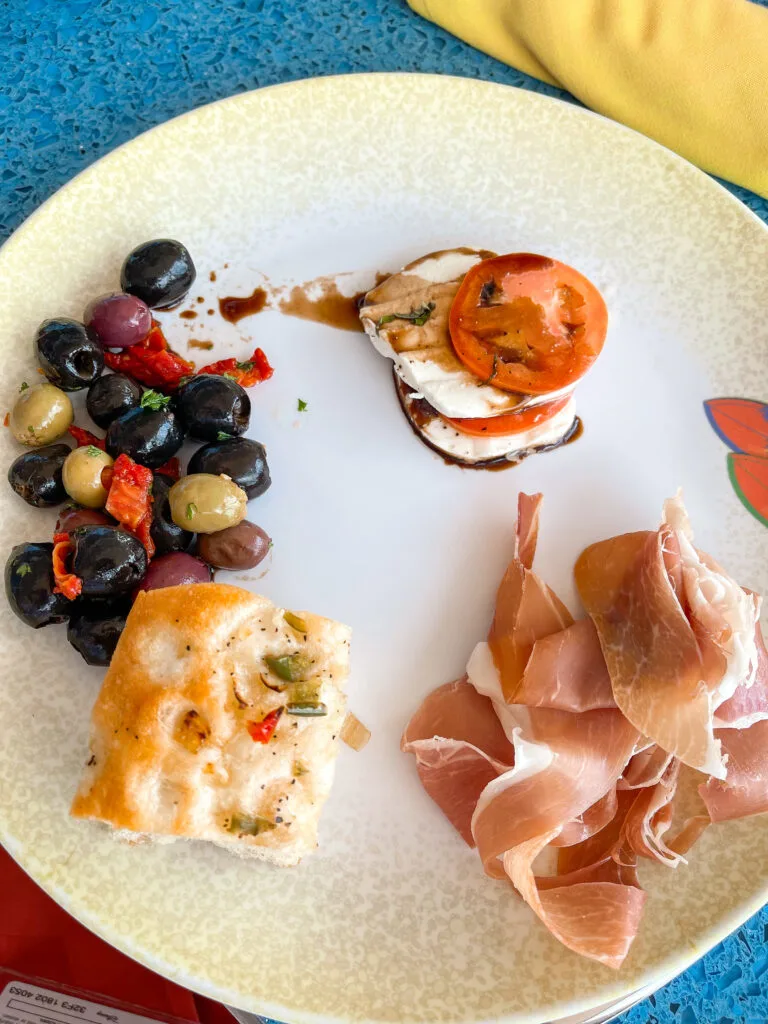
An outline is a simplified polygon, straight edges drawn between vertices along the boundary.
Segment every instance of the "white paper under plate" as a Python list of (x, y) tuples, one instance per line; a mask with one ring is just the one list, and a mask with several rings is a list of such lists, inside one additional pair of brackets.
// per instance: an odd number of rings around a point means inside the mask
[[(538, 571), (573, 606), (573, 560), (587, 543), (610, 534), (655, 526), (663, 499), (683, 485), (698, 541), (750, 588), (768, 589), (768, 530), (742, 507), (727, 478), (724, 446), (705, 420), (703, 400), (734, 395), (768, 400), (768, 232), (749, 212), (704, 175), (638, 135), (562, 102), (494, 85), (441, 77), (375, 75), (301, 82), (234, 98), (158, 128), (96, 164), (36, 213), (0, 252), (0, 340), (5, 408), (23, 379), (36, 379), (29, 341), (38, 322), (54, 314), (80, 315), (87, 299), (116, 286), (121, 260), (135, 244), (152, 237), (179, 237), (193, 252), (200, 274), (191, 302), (251, 292), (265, 273), (274, 285), (338, 272), (390, 270), (428, 251), (460, 244), (549, 254), (576, 266), (603, 289), (612, 322), (604, 353), (576, 394), (586, 432), (576, 443), (499, 474), (449, 468), (414, 438), (396, 403), (389, 366), (362, 337), (266, 311), (233, 327), (214, 314), (186, 322), (169, 313), (162, 319), (183, 353), (189, 336), (220, 343), (207, 359), (265, 348), (276, 370), (273, 380), (254, 389), (251, 434), (267, 443), (274, 484), (249, 512), (275, 539), (271, 569), (261, 580), (238, 581), (289, 607), (304, 607), (349, 623), (354, 630), (350, 705), (374, 734), (364, 753), (343, 752), (321, 827), (321, 850), (297, 869), (277, 871), (202, 845), (118, 847), (104, 830), (66, 815), (86, 751), (89, 711), (102, 676), (68, 647), (62, 628), (29, 631), (2, 605), (0, 715), (0, 838), (31, 875), (80, 920), (125, 951), (174, 980), (239, 1007), (288, 1022), (543, 1022), (578, 1013), (668, 979), (753, 913), (768, 894), (767, 820), (760, 818), (710, 830), (678, 872), (650, 865), (642, 873), (650, 896), (640, 935), (620, 974), (577, 957), (554, 941), (508, 886), (485, 879), (477, 861), (422, 791), (411, 760), (399, 752), (400, 730), (425, 692), (462, 672), (469, 652), (487, 630), (495, 588), (510, 554), (518, 489), (545, 493)], [(20, 541), (49, 539), (55, 514), (31, 510), (5, 488), (0, 499), (3, 550)], [(3, 466), (17, 452), (3, 431)]]

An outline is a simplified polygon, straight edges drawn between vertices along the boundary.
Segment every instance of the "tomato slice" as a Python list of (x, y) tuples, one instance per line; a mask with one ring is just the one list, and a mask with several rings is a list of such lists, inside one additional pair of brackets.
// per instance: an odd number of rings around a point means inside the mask
[(509, 435), (526, 431), (549, 420), (562, 410), (570, 400), (570, 394), (560, 398), (521, 411), (484, 418), (454, 418), (442, 417), (446, 422), (462, 433), (474, 436), (498, 436)]
[(461, 284), (450, 309), (449, 326), (453, 346), (461, 362), (479, 378), (505, 391), (527, 394), (546, 394), (574, 384), (590, 367), (602, 349), (607, 329), (607, 309), (600, 293), (590, 281), (576, 270), (553, 259), (533, 254), (511, 254), (482, 261), (469, 270)]

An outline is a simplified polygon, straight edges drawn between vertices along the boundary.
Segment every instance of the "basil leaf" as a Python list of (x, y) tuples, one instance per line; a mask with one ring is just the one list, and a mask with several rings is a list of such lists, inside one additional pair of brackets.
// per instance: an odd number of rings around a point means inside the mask
[(395, 313), (382, 316), (377, 323), (377, 329), (397, 319), (403, 320), (411, 322), (416, 326), (422, 326), (430, 317), (435, 308), (435, 302), (429, 302), (416, 309), (412, 309), (409, 313)]

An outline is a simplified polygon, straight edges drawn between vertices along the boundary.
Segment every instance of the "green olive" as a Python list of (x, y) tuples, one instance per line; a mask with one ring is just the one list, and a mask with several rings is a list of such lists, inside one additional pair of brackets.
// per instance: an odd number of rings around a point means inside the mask
[(246, 514), (247, 494), (227, 476), (202, 473), (196, 473), (182, 478), (173, 485), (168, 494), (172, 518), (175, 524), (185, 530), (205, 534), (218, 532), (241, 522)]
[(63, 464), (62, 479), (67, 494), (80, 505), (90, 508), (103, 508), (107, 500), (108, 493), (102, 482), (102, 470), (112, 466), (114, 461), (110, 455), (93, 446), (89, 445), (75, 449), (67, 457)]
[(49, 444), (66, 433), (73, 420), (73, 408), (69, 396), (59, 388), (48, 382), (28, 387), (24, 387), (11, 411), (9, 425), (12, 433), (16, 440), (29, 447), (39, 447)]

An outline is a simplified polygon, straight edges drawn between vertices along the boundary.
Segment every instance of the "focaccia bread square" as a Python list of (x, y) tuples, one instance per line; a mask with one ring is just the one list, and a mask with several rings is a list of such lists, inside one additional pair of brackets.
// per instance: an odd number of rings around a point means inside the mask
[[(167, 841), (182, 838), (208, 840), (242, 855), (252, 855), (279, 865), (293, 865), (316, 847), (319, 815), (331, 787), (346, 698), (344, 692), (349, 666), (350, 628), (307, 612), (287, 612), (264, 598), (230, 585), (207, 583), (166, 588), (138, 594), (92, 712), (90, 754), (71, 812), (73, 816), (101, 820), (120, 832), (122, 838)], [(265, 743), (263, 721), (272, 712), (280, 715), (272, 737)]]

